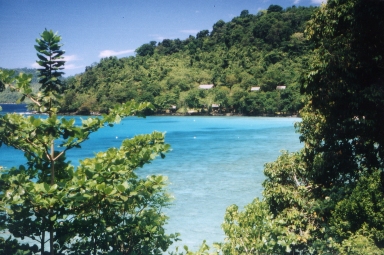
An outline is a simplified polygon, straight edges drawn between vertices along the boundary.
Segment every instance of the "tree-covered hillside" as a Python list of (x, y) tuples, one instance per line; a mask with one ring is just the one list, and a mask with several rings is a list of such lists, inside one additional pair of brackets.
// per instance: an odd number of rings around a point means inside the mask
[[(306, 24), (316, 7), (291, 7), (286, 9), (272, 4), (268, 9), (254, 15), (245, 10), (237, 17), (228, 22), (220, 20), (213, 25), (212, 31), (203, 30), (185, 40), (175, 39), (166, 39), (159, 43), (152, 41), (138, 48), (135, 56), (119, 59), (115, 57), (104, 58), (100, 62), (86, 68), (84, 73), (67, 79), (67, 89), (64, 95), (61, 111), (87, 114), (93, 112), (106, 112), (112, 105), (134, 99), (139, 102), (152, 102), (156, 109), (153, 113), (161, 113), (172, 109), (181, 113), (191, 110), (202, 112), (228, 112), (251, 115), (283, 113), (297, 113), (302, 107), (299, 85), (300, 74), (310, 58), (311, 46), (304, 38), (303, 33)], [(199, 89), (200, 84), (214, 84), (215, 88), (207, 90)], [(276, 86), (285, 86), (285, 90), (277, 90)], [(251, 87), (260, 87), (259, 91), (251, 91)], [(217, 107), (212, 110), (212, 104)]]

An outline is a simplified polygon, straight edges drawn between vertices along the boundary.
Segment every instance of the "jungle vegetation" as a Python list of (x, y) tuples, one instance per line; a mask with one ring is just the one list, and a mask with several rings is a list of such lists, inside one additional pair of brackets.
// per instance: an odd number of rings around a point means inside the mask
[[(214, 244), (212, 249), (205, 243), (195, 252), (187, 250), (170, 252), (174, 254), (202, 255), (215, 254), (235, 255), (240, 254), (384, 254), (384, 138), (382, 131), (384, 120), (384, 45), (384, 0), (328, 0), (326, 5), (321, 6), (307, 23), (304, 33), (311, 57), (305, 62), (297, 85), (303, 98), (302, 121), (296, 124), (297, 130), (304, 145), (303, 149), (295, 153), (284, 152), (276, 161), (266, 164), (263, 197), (256, 199), (241, 210), (235, 204), (227, 208), (222, 227), (226, 236), (222, 243)], [(57, 109), (50, 104), (57, 99), (47, 95), (50, 79), (40, 78), (44, 96), (29, 98), (39, 106), (38, 111), (46, 111), (50, 117), (45, 120), (38, 120), (31, 117), (24, 119), (15, 115), (3, 115), (0, 120), (0, 142), (27, 150), (28, 168), (14, 168), (1, 175), (1, 227), (11, 229), (19, 222), (32, 226), (26, 234), (39, 235), (44, 239), (43, 233), (53, 233), (53, 247), (57, 244), (66, 249), (74, 249), (78, 251), (109, 252), (104, 245), (113, 243), (114, 254), (139, 254), (147, 248), (155, 254), (178, 237), (165, 235), (162, 228), (165, 218), (156, 213), (156, 206), (167, 201), (162, 177), (153, 177), (146, 186), (152, 187), (155, 193), (147, 194), (148, 199), (156, 199), (149, 218), (156, 220), (154, 229), (151, 221), (145, 221), (156, 234), (150, 238), (138, 229), (137, 250), (128, 250), (129, 244), (116, 237), (115, 232), (127, 236), (131, 228), (115, 224), (126, 214), (110, 214), (109, 203), (121, 209), (125, 203), (116, 194), (135, 199), (131, 202), (139, 209), (141, 204), (137, 194), (143, 190), (133, 174), (128, 184), (119, 178), (120, 172), (132, 174), (132, 167), (145, 162), (153, 157), (141, 159), (142, 155), (163, 155), (168, 148), (158, 134), (143, 147), (139, 146), (141, 138), (132, 144), (123, 144), (121, 148), (96, 155), (95, 159), (85, 160), (75, 172), (65, 161), (64, 156), (66, 150), (74, 148), (87, 138), (89, 133), (124, 116), (145, 111), (148, 105), (132, 102), (110, 110), (105, 117), (85, 120), (80, 127), (74, 127), (73, 123), (56, 118)], [(15, 78), (4, 70), (1, 74), (1, 86), (16, 84), (16, 89), (26, 95), (32, 95), (29, 85), (32, 76), (20, 75)], [(120, 60), (113, 58), (103, 60), (117, 63), (131, 60), (170, 57), (181, 52), (160, 55), (158, 51), (165, 48), (151, 43), (143, 49), (150, 49), (147, 54)], [(79, 242), (67, 242), (72, 236), (54, 235), (62, 230), (61, 221), (78, 233)], [(56, 151), (50, 147), (54, 140), (62, 136), (63, 151)], [(229, 87), (224, 82), (216, 88), (229, 90), (229, 95), (239, 87), (236, 83)], [(11, 240), (3, 240), (0, 247), (19, 247)], [(88, 233), (82, 227), (82, 221), (95, 223)], [(285, 13), (283, 9), (273, 5), (269, 13)], [(151, 241), (154, 237), (161, 238), (163, 246)], [(98, 210), (81, 206), (93, 202)], [(214, 38), (213, 31), (207, 35), (207, 42)], [(159, 185), (152, 186), (152, 180), (159, 180)], [(112, 180), (109, 169), (116, 170)], [(69, 210), (70, 219), (62, 210)], [(30, 143), (28, 139), (35, 139), (37, 143)], [(85, 73), (72, 79), (80, 79)], [(31, 178), (37, 178), (38, 182), (32, 182)], [(131, 149), (139, 154), (130, 154)], [(246, 11), (239, 17), (248, 15)], [(21, 135), (27, 139), (18, 139)]]
[[(180, 114), (192, 109), (199, 112), (212, 112), (212, 104), (220, 105), (216, 112), (232, 112), (238, 114), (253, 115), (283, 113), (297, 114), (303, 106), (302, 98), (299, 91), (299, 80), (301, 71), (306, 67), (311, 56), (312, 46), (303, 36), (306, 23), (317, 8), (313, 7), (291, 7), (284, 9), (280, 6), (272, 5), (267, 10), (251, 15), (246, 9), (237, 17), (228, 22), (220, 20), (214, 24), (211, 30), (203, 30), (185, 40), (175, 39), (165, 39), (161, 42), (150, 41), (136, 49), (136, 55), (125, 58), (108, 57), (87, 67), (84, 73), (66, 79), (66, 88), (61, 105), (61, 111), (67, 113), (88, 114), (92, 112), (106, 113), (110, 107), (117, 103), (126, 102), (133, 99), (138, 102), (151, 102), (155, 108), (147, 114), (168, 112), (173, 105)], [(197, 87), (201, 84), (214, 84), (216, 88), (209, 90), (202, 90)], [(286, 86), (286, 90), (275, 90), (278, 85)], [(251, 91), (251, 87), (260, 87), (260, 91)]]
[(295, 153), (284, 152), (276, 161), (266, 164), (264, 171), (266, 177), (262, 199), (256, 199), (241, 211), (235, 204), (227, 208), (222, 227), (227, 237), (221, 244), (215, 245), (216, 249), (210, 252), (207, 244), (203, 244), (200, 250), (194, 253), (187, 250), (187, 254), (350, 254), (384, 254), (384, 136), (382, 130), (384, 122), (384, 43), (384, 20), (382, 15), (384, 11), (384, 0), (328, 0), (326, 5), (322, 6), (307, 25), (306, 35), (315, 48), (310, 64), (303, 74), (301, 82), (301, 90), (305, 98), (305, 106), (302, 112), (302, 122), (295, 124), (305, 148)]

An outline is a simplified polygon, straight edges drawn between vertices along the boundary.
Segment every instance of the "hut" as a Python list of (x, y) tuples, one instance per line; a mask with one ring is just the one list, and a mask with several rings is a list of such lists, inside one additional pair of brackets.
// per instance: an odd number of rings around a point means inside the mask
[(213, 114), (217, 114), (219, 112), (220, 108), (220, 104), (216, 104), (214, 102), (211, 106), (212, 112)]
[(172, 112), (176, 112), (177, 108), (177, 106), (176, 105), (172, 105), (169, 107), (169, 111)]
[(251, 91), (259, 91), (260, 89), (260, 87), (251, 87)]
[(214, 88), (214, 84), (201, 84), (203, 85), (199, 85), (199, 89), (207, 89), (205, 90), (210, 89)]

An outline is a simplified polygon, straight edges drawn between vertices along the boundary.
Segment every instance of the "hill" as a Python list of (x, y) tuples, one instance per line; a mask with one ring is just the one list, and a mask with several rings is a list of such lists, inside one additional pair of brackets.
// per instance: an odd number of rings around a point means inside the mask
[[(156, 107), (152, 113), (160, 113), (176, 111), (183, 114), (189, 111), (208, 113), (229, 113), (251, 115), (283, 113), (295, 114), (302, 106), (299, 85), (300, 74), (311, 57), (311, 47), (304, 37), (305, 24), (310, 18), (316, 7), (290, 7), (286, 9), (272, 4), (268, 9), (254, 15), (245, 10), (237, 17), (228, 22), (220, 20), (214, 24), (212, 30), (203, 30), (185, 40), (175, 39), (165, 39), (159, 43), (152, 41), (136, 49), (136, 56), (125, 58), (107, 57), (87, 68), (84, 73), (68, 78), (61, 111), (70, 113), (87, 114), (94, 112), (105, 112), (116, 103), (125, 102), (132, 99), (150, 102)], [(199, 89), (200, 84), (214, 84), (214, 89)], [(251, 91), (251, 87), (259, 87), (259, 91)], [(277, 86), (283, 86), (284, 90), (276, 90)]]

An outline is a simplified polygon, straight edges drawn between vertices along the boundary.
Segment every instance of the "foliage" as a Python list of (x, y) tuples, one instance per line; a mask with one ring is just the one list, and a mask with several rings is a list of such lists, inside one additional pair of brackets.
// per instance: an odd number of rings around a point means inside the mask
[[(35, 93), (39, 90), (40, 86), (38, 83), (38, 72), (34, 69), (25, 68), (10, 70), (0, 68), (0, 70), (3, 70), (3, 72), (12, 72), (11, 77), (12, 75), (17, 76), (21, 73), (27, 74), (31, 74), (32, 76), (31, 83), (32, 91)], [(9, 88), (5, 88), (5, 84), (1, 85), (0, 83), (0, 103), (13, 103), (17, 102), (19, 98), (21, 98), (22, 95), (20, 93), (13, 91)], [(29, 103), (28, 98), (25, 102)]]
[[(148, 101), (155, 105), (154, 113), (162, 113), (170, 109), (170, 105), (175, 105), (179, 110), (190, 107), (198, 111), (210, 112), (212, 104), (226, 104), (220, 111), (251, 115), (283, 113), (295, 114), (303, 107), (298, 85), (301, 72), (311, 57), (311, 45), (303, 38), (304, 25), (316, 7), (291, 7), (284, 10), (279, 6), (271, 6), (271, 11), (252, 14), (245, 10), (237, 17), (228, 22), (221, 20), (215, 23), (211, 32), (206, 29), (184, 40), (173, 40), (167, 39), (157, 43), (152, 41), (139, 47), (136, 51), (136, 56), (125, 58), (107, 57), (87, 68), (84, 73), (67, 79), (61, 111), (87, 115), (92, 112), (107, 112), (111, 105), (133, 99), (139, 102)], [(230, 88), (223, 103), (221, 98), (216, 100), (216, 92), (209, 90), (204, 96), (194, 92), (200, 84), (213, 84), (218, 88)], [(288, 100), (282, 100), (278, 106), (274, 104), (275, 98), (265, 101), (264, 98), (274, 98), (277, 85), (287, 85)], [(261, 86), (264, 93), (250, 92), (251, 86)], [(257, 108), (243, 106), (242, 98)], [(240, 98), (236, 95), (239, 91), (244, 92), (244, 96)], [(174, 94), (171, 101), (167, 94)]]
[[(80, 148), (82, 143), (88, 139), (90, 134), (107, 125), (111, 126), (123, 117), (133, 115), (141, 116), (144, 110), (151, 107), (149, 103), (137, 103), (133, 101), (114, 108), (100, 118), (83, 118), (80, 125), (73, 119), (57, 116), (59, 94), (61, 89), (60, 70), (64, 63), (61, 58), (60, 37), (51, 31), (45, 30), (37, 41), (39, 54), (40, 74), (41, 90), (36, 94), (32, 93), (30, 85), (31, 75), (21, 74), (15, 77), (11, 71), (0, 71), (1, 80), (4, 85), (22, 94), (24, 98), (29, 98), (41, 113), (48, 114), (42, 117), (8, 114), (0, 116), (0, 145), (4, 144), (23, 151), (25, 156), (25, 164), (9, 169), (0, 169), (0, 226), (11, 233), (12, 238), (24, 239), (27, 237), (40, 244), (39, 250), (40, 254), (45, 254), (45, 245), (48, 241), (50, 254), (105, 254), (111, 252), (115, 254), (161, 254), (178, 236), (166, 235), (163, 226), (168, 218), (160, 212), (162, 208), (169, 205), (170, 198), (165, 189), (167, 178), (160, 176), (150, 176), (145, 179), (139, 179), (134, 170), (153, 160), (159, 154), (162, 158), (169, 149), (169, 145), (164, 144), (164, 134), (155, 132), (149, 135), (143, 135), (124, 141), (119, 149), (115, 148), (96, 154), (94, 158), (82, 160), (76, 170), (65, 157), (65, 153), (71, 149)], [(18, 246), (15, 239), (10, 239), (1, 243), (1, 249), (22, 249), (32, 249), (29, 245)]]
[(285, 151), (276, 161), (265, 166), (265, 172), (267, 179), (263, 185), (265, 189), (263, 194), (264, 196), (263, 202), (256, 199), (250, 204), (246, 206), (244, 212), (239, 212), (237, 206), (231, 206), (227, 209), (223, 226), (224, 231), (227, 237), (227, 241), (222, 246), (223, 254), (281, 254), (293, 252), (311, 252), (306, 246), (312, 232), (318, 228), (314, 223), (317, 214), (309, 209), (314, 202), (309, 196), (312, 188), (310, 183), (305, 177), (305, 166), (300, 160), (300, 153), (289, 154)]
[(13, 254), (16, 255), (31, 255), (37, 252), (39, 248), (35, 245), (31, 247), (29, 245), (25, 244), (20, 245), (18, 241), (14, 239), (9, 238), (5, 239), (2, 237), (0, 237), (0, 254), (3, 255)]
[[(322, 180), (327, 187), (331, 182), (344, 183), (348, 181), (358, 180), (364, 168), (383, 167), (383, 147), (384, 139), (380, 132), (384, 119), (382, 109), (384, 105), (383, 90), (383, 61), (384, 49), (380, 46), (384, 45), (384, 36), (380, 32), (384, 25), (380, 12), (383, 8), (383, 3), (379, 1), (352, 1), (339, 3), (331, 2), (327, 5), (328, 9), (324, 7), (310, 24), (308, 32), (313, 41), (317, 44), (316, 57), (311, 65), (307, 76), (304, 82), (303, 91), (310, 97), (311, 101), (308, 105), (308, 111), (314, 114), (307, 117), (307, 123), (314, 122), (318, 127), (317, 131), (310, 129), (304, 124), (299, 128), (302, 135), (302, 140), (308, 144), (306, 152), (308, 161), (316, 162), (313, 156), (321, 154), (323, 164), (328, 164), (321, 169), (328, 169), (327, 175), (315, 165), (310, 167), (316, 172), (327, 180)], [(324, 25), (324, 19), (334, 20), (335, 24), (328, 22)], [(323, 28), (320, 28), (318, 24), (323, 24)]]
[(223, 227), (226, 238), (217, 251), (225, 254), (384, 254), (383, 201), (384, 194), (383, 149), (384, 142), (381, 130), (384, 120), (383, 80), (384, 56), (384, 21), (382, 17), (384, 2), (379, 0), (366, 1), (362, 0), (329, 0), (316, 13), (308, 25), (306, 33), (315, 47), (313, 59), (302, 77), (302, 91), (306, 97), (306, 104), (303, 113), (302, 122), (296, 124), (304, 146), (300, 152), (290, 154), (285, 152), (274, 162), (265, 165), (265, 175), (263, 200), (255, 200), (241, 211), (234, 205), (227, 208)]

